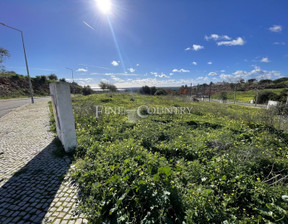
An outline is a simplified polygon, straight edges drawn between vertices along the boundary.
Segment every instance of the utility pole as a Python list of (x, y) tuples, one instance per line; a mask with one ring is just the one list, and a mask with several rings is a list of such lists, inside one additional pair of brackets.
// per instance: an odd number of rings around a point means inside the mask
[(236, 83), (234, 86), (234, 104), (236, 104)]
[(209, 93), (209, 103), (211, 100), (211, 94), (212, 82), (210, 82)]
[(73, 83), (72, 81), (73, 89), (73, 93), (75, 97), (75, 85), (74, 80), (73, 69), (66, 67), (66, 69), (71, 70), (72, 74), (72, 79)]
[(15, 30), (21, 33), (22, 47), (23, 45), (24, 55), (25, 61), (27, 74), (29, 86), (31, 100), (32, 104), (34, 103), (33, 92), (31, 80), (29, 72), (28, 63), (26, 53), (24, 41), (23, 33), (22, 31), (18, 29), (7, 25), (1, 22), (0, 21), (0, 25), (4, 26), (11, 29)]

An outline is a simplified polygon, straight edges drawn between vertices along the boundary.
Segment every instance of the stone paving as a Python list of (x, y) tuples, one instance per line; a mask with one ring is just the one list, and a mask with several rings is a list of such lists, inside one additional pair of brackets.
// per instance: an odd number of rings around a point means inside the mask
[(82, 214), (77, 211), (77, 188), (70, 183), (69, 176), (69, 170), (71, 170), (71, 162), (68, 156), (64, 154), (54, 140), (54, 135), (49, 130), (49, 117), (48, 100), (20, 107), (0, 118), (0, 223), (6, 224), (15, 223), (19, 224), (24, 223), (70, 223), (74, 224), (87, 223), (87, 221)]

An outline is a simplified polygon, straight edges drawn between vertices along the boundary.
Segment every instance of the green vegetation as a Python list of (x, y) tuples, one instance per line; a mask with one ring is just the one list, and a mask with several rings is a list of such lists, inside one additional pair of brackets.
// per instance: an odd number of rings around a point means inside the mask
[(8, 50), (4, 48), (0, 47), (0, 70), (1, 68), (0, 72), (2, 69), (3, 71), (5, 67), (2, 65), (2, 63), (6, 57), (7, 58), (10, 57), (10, 54)]
[(115, 85), (103, 82), (99, 82), (101, 83), (99, 85), (102, 90), (108, 90), (112, 92), (116, 92), (117, 91), (117, 87)]
[[(236, 102), (239, 102), (250, 103), (251, 100), (255, 100), (255, 99), (257, 95), (257, 90), (250, 90), (248, 91), (237, 91), (236, 94)], [(258, 94), (263, 94), (264, 92), (268, 92), (272, 93), (270, 99), (269, 96), (266, 100), (257, 103), (267, 103), (269, 97), (270, 101), (271, 100), (279, 100), (282, 95), (281, 94), (288, 91), (287, 89), (264, 89), (266, 90), (259, 91)], [(227, 100), (230, 101), (234, 101), (234, 93), (233, 91), (229, 91), (228, 93), (227, 91)], [(221, 98), (221, 91), (220, 93), (214, 94), (212, 95), (212, 99), (217, 99)]]
[[(87, 216), (91, 223), (288, 223), (287, 181), (288, 161), (288, 135), (274, 127), (274, 117), (269, 116), (269, 111), (241, 106), (202, 102), (196, 103), (186, 102), (179, 97), (118, 94), (100, 94), (73, 98), (77, 135), (79, 145), (75, 155), (75, 168), (72, 174), (73, 179), (79, 184), (81, 201), (80, 208)], [(190, 114), (179, 114), (151, 115), (134, 123), (127, 122), (127, 114), (103, 114), (99, 119), (95, 119), (95, 105), (118, 107), (129, 109), (136, 108), (141, 105), (174, 107), (192, 107)]]
[[(10, 72), (5, 71), (1, 72), (0, 73), (0, 99), (12, 98), (19, 97), (29, 97), (30, 95), (28, 78), (25, 76), (17, 74), (14, 72)], [(31, 77), (31, 81), (33, 89), (33, 92), (35, 96), (49, 96), (49, 83), (54, 82), (58, 80), (58, 78), (55, 74), (51, 74), (47, 76), (43, 75), (34, 77)], [(76, 82), (70, 84), (71, 86), (71, 92), (75, 90), (76, 95), (77, 94), (82, 94), (83, 92), (83, 87), (79, 86)], [(60, 81), (65, 82), (65, 79), (60, 79)]]

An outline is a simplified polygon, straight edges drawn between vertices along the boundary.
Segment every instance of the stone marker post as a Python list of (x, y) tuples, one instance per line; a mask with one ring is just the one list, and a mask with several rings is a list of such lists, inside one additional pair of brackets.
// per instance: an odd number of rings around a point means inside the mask
[(52, 99), (53, 111), (55, 119), (56, 125), (57, 135), (61, 142), (65, 150), (65, 152), (69, 153), (73, 151), (77, 145), (76, 135), (75, 124), (72, 108), (72, 103), (70, 93), (70, 84), (63, 82), (56, 82), (54, 83), (50, 83), (49, 88), (50, 86), (50, 92)]

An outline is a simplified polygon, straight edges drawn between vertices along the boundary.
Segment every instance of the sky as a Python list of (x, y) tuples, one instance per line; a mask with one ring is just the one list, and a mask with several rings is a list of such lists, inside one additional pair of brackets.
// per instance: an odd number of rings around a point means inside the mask
[[(23, 31), (28, 62), (31, 76), (55, 74), (60, 78), (64, 78), (68, 81), (72, 81), (72, 68), (75, 81), (80, 84), (98, 88), (101, 81), (107, 82), (121, 88), (148, 86), (167, 87), (225, 81), (230, 82), (236, 82), (242, 79), (247, 80), (252, 78), (261, 79), (275, 79), (288, 76), (288, 0), (282, 0), (104, 0), (51, 0), (47, 1), (31, 0), (0, 0), (0, 22)], [(3, 62), (7, 70), (26, 75), (26, 70), (20, 32), (8, 28), (0, 25), (0, 46), (10, 51), (10, 57)]]

